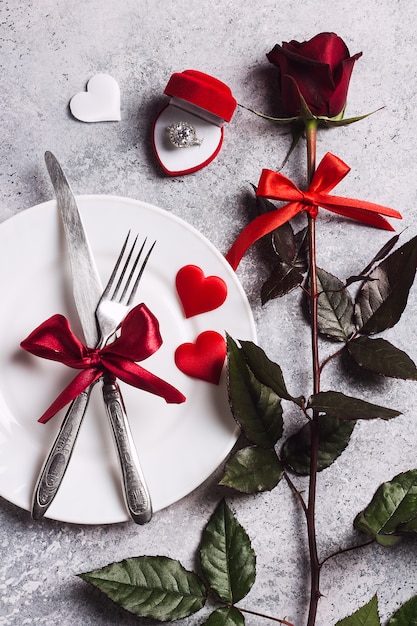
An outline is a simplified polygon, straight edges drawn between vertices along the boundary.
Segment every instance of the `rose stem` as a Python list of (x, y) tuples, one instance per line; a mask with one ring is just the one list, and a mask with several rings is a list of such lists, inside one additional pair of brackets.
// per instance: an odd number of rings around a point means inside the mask
[[(307, 514), (307, 527), (310, 562), (310, 602), (307, 626), (315, 626), (318, 604), (321, 593), (319, 588), (320, 576), (320, 565), (318, 557), (315, 516), (319, 439), (319, 416), (315, 410), (310, 423), (310, 471)], [(315, 216), (309, 214), (308, 218), (309, 226), (309, 254), (310, 258), (309, 277), (312, 349), (314, 394), (320, 392), (320, 370), (318, 344), (318, 303), (316, 251), (316, 241)], [(313, 119), (306, 121), (308, 183), (310, 183), (316, 168), (316, 148), (317, 120)]]
[(225, 606), (233, 607), (239, 611), (243, 613), (245, 613), (256, 616), (281, 624), (285, 626), (294, 626), (294, 624), (283, 619), (278, 618), (274, 617), (261, 613), (251, 610), (240, 607), (236, 605), (230, 604), (229, 604)]

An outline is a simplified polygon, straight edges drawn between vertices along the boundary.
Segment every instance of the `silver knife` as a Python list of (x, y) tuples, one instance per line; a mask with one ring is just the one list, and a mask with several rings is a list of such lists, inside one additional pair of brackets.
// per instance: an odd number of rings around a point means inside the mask
[[(55, 191), (64, 227), (73, 279), (73, 295), (83, 330), (86, 346), (95, 347), (99, 336), (95, 313), (102, 291), (101, 282), (72, 190), (57, 160), (51, 152), (45, 152), (45, 160)], [(32, 512), (33, 519), (38, 519), (43, 516), (55, 497), (68, 466), (90, 395), (92, 386), (74, 400), (68, 410), (56, 439), (41, 471), (34, 494)], [(133, 445), (133, 440), (127, 424), (123, 403), (117, 383), (113, 383), (110, 407), (108, 392), (103, 387), (103, 392), (109, 416), (115, 415), (120, 416), (118, 429), (113, 429), (123, 473), (126, 503), (132, 518), (136, 523), (143, 524), (151, 519), (152, 513), (149, 494), (144, 481)], [(142, 499), (138, 503), (138, 493)]]

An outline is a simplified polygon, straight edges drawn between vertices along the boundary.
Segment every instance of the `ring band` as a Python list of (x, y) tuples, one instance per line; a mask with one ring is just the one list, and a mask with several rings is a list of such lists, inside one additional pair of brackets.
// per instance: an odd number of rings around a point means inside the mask
[(170, 142), (177, 148), (187, 148), (193, 146), (198, 146), (202, 144), (202, 140), (198, 139), (195, 128), (191, 124), (187, 122), (182, 121), (171, 124), (167, 129)]

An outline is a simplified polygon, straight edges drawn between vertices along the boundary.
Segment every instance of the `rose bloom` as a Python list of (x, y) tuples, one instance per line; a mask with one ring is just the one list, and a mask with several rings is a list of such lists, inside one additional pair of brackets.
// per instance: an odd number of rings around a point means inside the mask
[(267, 55), (268, 60), (280, 69), (282, 103), (286, 114), (290, 116), (299, 116), (301, 109), (300, 93), (311, 112), (317, 116), (335, 117), (342, 113), (346, 103), (348, 89), (351, 75), (355, 61), (363, 54), (359, 53), (351, 57), (348, 48), (340, 37), (333, 33), (320, 33), (308, 41), (300, 43), (294, 40), (288, 43), (284, 42), (282, 46), (276, 45)]

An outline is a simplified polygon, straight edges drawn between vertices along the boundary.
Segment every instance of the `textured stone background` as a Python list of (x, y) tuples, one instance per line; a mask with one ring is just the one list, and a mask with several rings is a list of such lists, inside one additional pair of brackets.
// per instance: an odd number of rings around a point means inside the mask
[[(415, 235), (417, 172), (415, 143), (416, 33), (417, 6), (400, 0), (304, 1), (172, 0), (156, 3), (152, 0), (72, 0), (0, 0), (1, 135), (0, 220), (53, 197), (42, 158), (46, 148), (58, 154), (70, 174), (76, 193), (108, 193), (144, 200), (170, 211), (196, 227), (224, 253), (253, 212), (250, 183), (256, 184), (262, 167), (278, 168), (288, 146), (288, 137), (268, 123), (239, 108), (227, 128), (221, 153), (209, 167), (191, 176), (171, 179), (163, 175), (153, 157), (150, 139), (151, 122), (164, 101), (163, 90), (171, 73), (193, 67), (226, 81), (240, 104), (274, 114), (275, 73), (264, 56), (276, 42), (308, 39), (320, 31), (335, 31), (345, 39), (351, 52), (364, 51), (354, 70), (346, 115), (353, 116), (383, 107), (377, 114), (352, 126), (319, 134), (318, 157), (330, 149), (352, 166), (352, 172), (338, 187), (339, 194), (377, 201), (402, 211), (408, 236)], [(129, 523), (104, 527), (75, 526), (46, 520), (34, 524), (28, 513), (1, 499), (0, 625), (151, 625), (151, 621), (132, 618), (93, 592), (75, 574), (127, 557), (142, 554), (165, 554), (179, 559), (191, 569), (203, 526), (224, 492), (216, 487), (216, 475), (188, 497), (156, 515), (152, 523), (142, 529)], [(381, 482), (416, 465), (417, 433), (414, 403), (415, 383), (390, 381), (373, 386), (363, 380), (358, 391), (366, 398), (404, 411), (396, 421), (358, 425), (348, 449), (332, 467), (320, 474), (318, 514), (319, 545), (322, 556), (357, 540), (351, 522)], [(240, 497), (227, 493), (227, 501), (249, 533), (257, 554), (258, 576), (250, 595), (241, 604), (291, 621), (298, 626), (305, 623), (307, 591), (304, 521), (284, 482), (272, 492), (252, 497)], [(331, 626), (378, 593), (383, 624), (400, 604), (416, 593), (417, 544), (409, 542), (389, 550), (375, 547), (344, 555), (324, 566), (318, 626)], [(309, 393), (310, 375), (309, 336), (299, 311), (299, 294), (260, 307), (259, 286), (267, 271), (258, 247), (244, 259), (238, 273), (252, 305), (260, 344), (282, 367), (296, 389)], [(387, 235), (323, 214), (318, 227), (319, 263), (342, 278), (359, 270), (387, 239)], [(71, 118), (67, 103), (97, 71), (111, 73), (119, 83), (122, 95), (122, 122), (85, 125)], [(391, 335), (397, 345), (417, 357), (416, 327), (417, 302), (414, 289), (407, 312)], [(302, 184), (304, 180), (304, 152), (301, 144), (284, 172)], [(332, 366), (323, 385), (346, 390), (353, 381), (337, 366)], [(204, 621), (198, 614), (182, 623), (194, 626)], [(247, 626), (258, 626), (260, 619), (248, 616)]]

